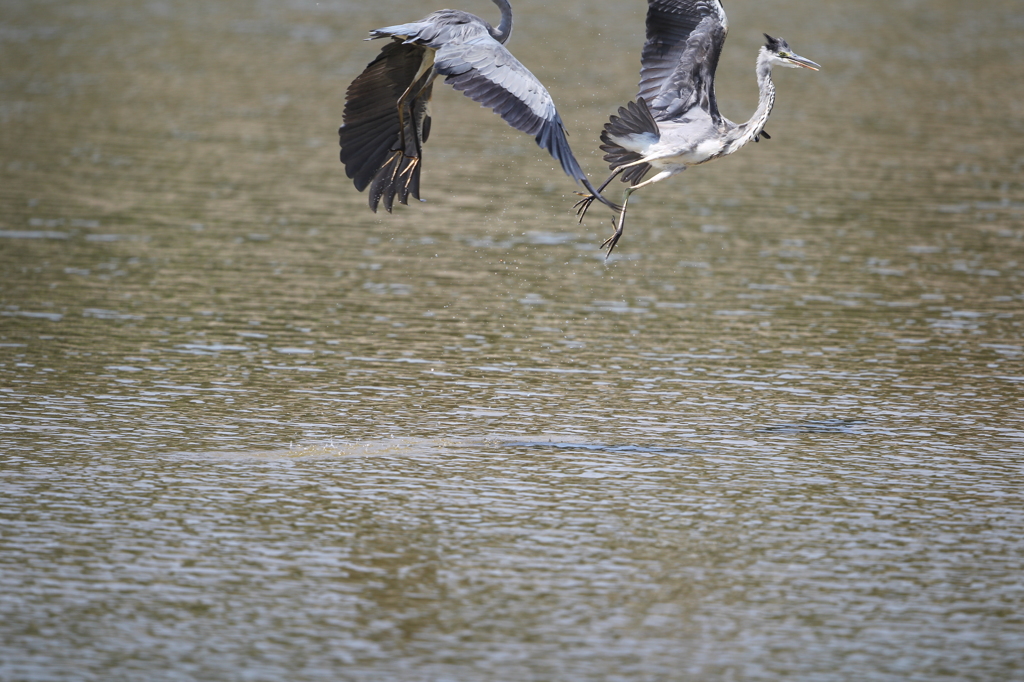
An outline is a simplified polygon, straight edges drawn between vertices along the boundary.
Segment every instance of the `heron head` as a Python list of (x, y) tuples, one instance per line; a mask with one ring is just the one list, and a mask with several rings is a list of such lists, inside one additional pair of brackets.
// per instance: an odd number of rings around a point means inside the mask
[(816, 71), (820, 69), (820, 65), (808, 59), (802, 57), (793, 52), (787, 42), (781, 38), (775, 38), (767, 34), (764, 34), (767, 41), (763, 49), (765, 50), (773, 64), (790, 68), (807, 68)]

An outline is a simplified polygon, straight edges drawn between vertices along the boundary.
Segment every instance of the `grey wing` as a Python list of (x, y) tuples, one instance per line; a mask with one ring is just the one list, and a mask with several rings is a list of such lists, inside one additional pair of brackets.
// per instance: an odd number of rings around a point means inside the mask
[(646, 25), (647, 37), (642, 53), (641, 79), (638, 96), (644, 98), (657, 119), (662, 120), (678, 117), (694, 106), (699, 106), (709, 113), (715, 124), (721, 124), (714, 88), (714, 75), (728, 30), (727, 19), (720, 0), (649, 0)]
[(560, 164), (567, 175), (587, 184), (586, 177), (575, 158), (568, 143), (562, 121), (548, 92), (537, 78), (502, 45), (487, 34), (468, 35), (466, 40), (454, 40), (440, 45), (435, 56), (434, 69), (446, 77), (445, 81), (475, 101), (495, 111), (511, 126), (534, 137), (538, 145), (549, 152)]
[[(430, 133), (429, 101), (431, 96), (430, 73), (426, 72), (414, 83), (421, 70), (426, 53), (425, 47), (397, 42), (386, 44), (379, 54), (353, 82), (348, 89), (343, 117), (343, 124), (339, 130), (340, 159), (358, 191), (370, 187), (369, 204), (375, 212), (382, 197), (389, 213), (396, 193), (401, 203), (406, 203), (409, 194), (418, 199), (422, 149)], [(400, 112), (397, 102), (408, 89), (414, 95), (407, 98)]]

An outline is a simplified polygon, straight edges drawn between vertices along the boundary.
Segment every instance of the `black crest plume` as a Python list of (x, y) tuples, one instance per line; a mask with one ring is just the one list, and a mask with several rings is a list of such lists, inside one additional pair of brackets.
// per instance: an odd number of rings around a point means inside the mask
[(765, 46), (768, 50), (778, 53), (782, 48), (785, 43), (783, 39), (779, 38), (775, 38), (765, 33), (762, 35), (764, 35), (767, 41)]

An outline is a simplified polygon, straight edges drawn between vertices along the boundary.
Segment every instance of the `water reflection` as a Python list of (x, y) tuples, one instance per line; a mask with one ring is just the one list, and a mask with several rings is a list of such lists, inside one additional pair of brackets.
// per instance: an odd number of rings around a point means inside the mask
[[(880, 437), (868, 451), (862, 442), (778, 433), (762, 442), (723, 435), (716, 446), (683, 450), (601, 447), (587, 441), (398, 440), (311, 446), (278, 454), (113, 458), (55, 475), (29, 460), (15, 461), (6, 504), (33, 508), (34, 518), (13, 518), (7, 548), (28, 563), (4, 574), (30, 614), (33, 628), (16, 632), (26, 651), (16, 670), (175, 670), (198, 676), (230, 676), (235, 665), (311, 679), (338, 674), (354, 679), (411, 672), (468, 679), (476, 675), (589, 678), (611, 669), (628, 676), (689, 669), (708, 674), (894, 674), (904, 667), (928, 671), (964, 665), (998, 675), (1001, 643), (1018, 591), (1014, 570), (1020, 549), (1004, 530), (1019, 523), (1019, 496), (999, 461), (967, 461), (956, 452), (906, 451), (906, 442)], [(55, 631), (88, 654), (73, 661), (50, 649), (44, 633)], [(954, 639), (958, 646), (939, 649), (926, 643)], [(140, 617), (147, 628), (124, 628), (123, 622)]]
[[(433, 130), (423, 204), (374, 217), (343, 177), (334, 146), (344, 87), (368, 60), (362, 30), (388, 24), (395, 7), (295, 2), (269, 5), (93, 2), (74, 8), (26, 3), (0, 9), (0, 159), (0, 445), (4, 531), (0, 538), (1, 677), (13, 679), (825, 679), (1013, 679), (1018, 657), (1021, 553), (1021, 248), (1024, 232), (1019, 151), (1009, 134), (1016, 124), (1015, 6), (820, 4), (814, 9), (732, 1), (733, 34), (720, 67), (719, 102), (727, 116), (750, 110), (758, 30), (780, 31), (830, 67), (826, 79), (780, 78), (771, 142), (642, 197), (629, 236), (606, 266), (598, 246), (609, 226), (573, 221), (571, 187), (532, 144), (452, 93), (437, 94), (447, 122)], [(608, 114), (635, 90), (643, 4), (546, 5), (518, 3), (514, 47), (557, 99), (583, 167), (602, 175), (596, 136)]]

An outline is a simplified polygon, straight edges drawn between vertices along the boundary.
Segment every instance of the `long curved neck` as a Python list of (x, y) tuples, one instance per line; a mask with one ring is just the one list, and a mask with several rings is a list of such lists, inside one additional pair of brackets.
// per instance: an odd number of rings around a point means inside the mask
[(495, 28), (491, 28), (491, 35), (500, 43), (504, 44), (508, 39), (512, 31), (513, 26), (512, 11), (508, 0), (492, 0), (496, 6), (500, 9), (501, 15), (501, 19), (499, 25)]
[(760, 135), (772, 110), (775, 99), (775, 87), (771, 78), (772, 68), (771, 59), (766, 49), (762, 47), (759, 52), (755, 67), (757, 80), (759, 88), (759, 100), (757, 108), (749, 120), (736, 128), (741, 134), (730, 147), (728, 154), (735, 151)]

